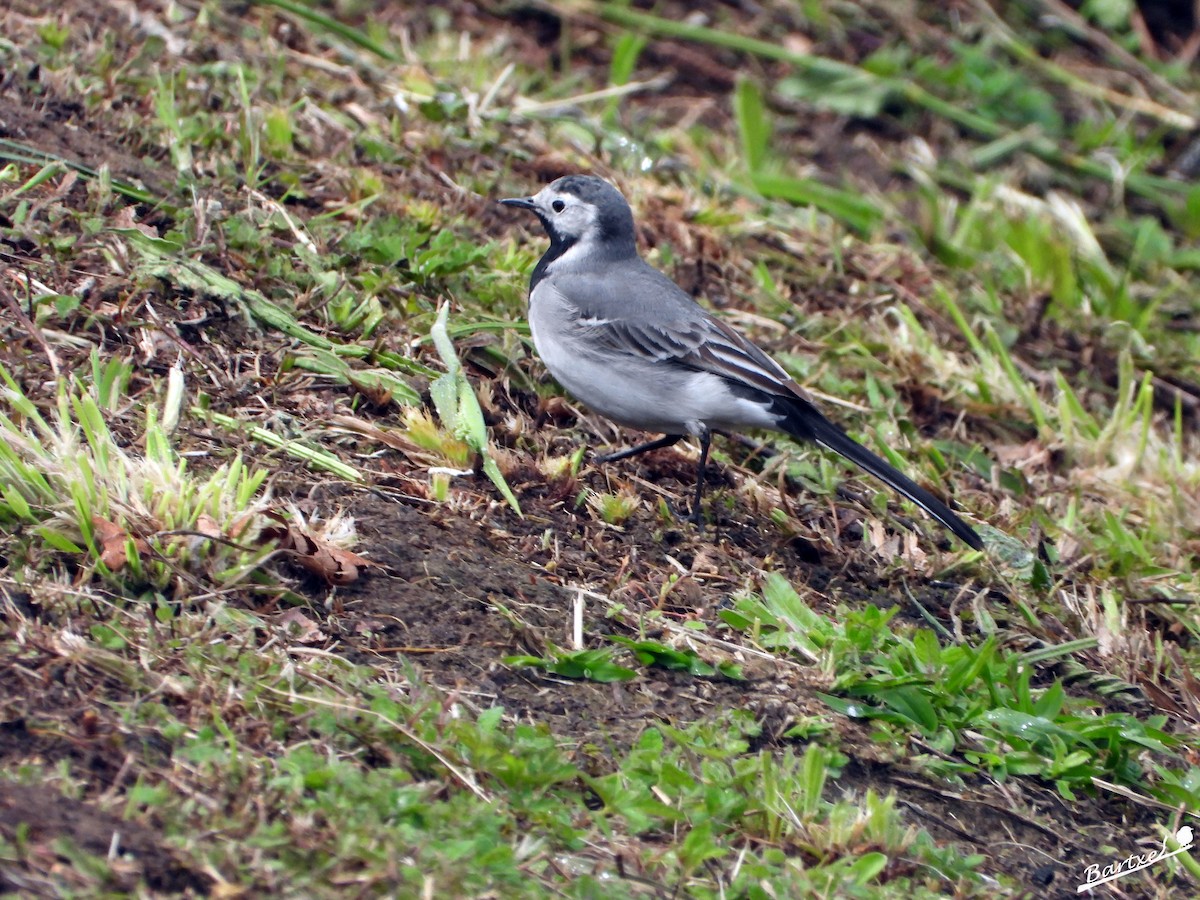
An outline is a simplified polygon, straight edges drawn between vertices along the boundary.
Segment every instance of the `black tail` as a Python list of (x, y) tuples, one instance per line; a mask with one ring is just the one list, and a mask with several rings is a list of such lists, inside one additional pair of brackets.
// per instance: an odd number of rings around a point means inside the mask
[(827, 419), (816, 408), (791, 404), (779, 426), (795, 437), (813, 441), (839, 454), (882, 481), (922, 508), (973, 549), (984, 550), (984, 545), (976, 531), (940, 500), (879, 457), (852, 439), (839, 427)]

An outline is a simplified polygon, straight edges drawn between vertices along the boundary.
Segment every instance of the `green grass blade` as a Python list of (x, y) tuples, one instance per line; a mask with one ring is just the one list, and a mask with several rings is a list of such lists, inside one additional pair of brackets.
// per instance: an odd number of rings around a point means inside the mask
[(198, 407), (192, 407), (192, 414), (204, 420), (210, 421), (228, 430), (240, 432), (257, 441), (282, 450), (288, 455), (305, 463), (315, 469), (327, 472), (350, 482), (361, 483), (365, 481), (364, 476), (356, 469), (328, 452), (286, 439), (257, 425), (249, 425), (232, 417)]
[(488, 450), (489, 442), (482, 411), (473, 390), (462, 371), (461, 363), (447, 332), (448, 304), (441, 305), (431, 332), (432, 340), (447, 369), (447, 373), (433, 382), (430, 388), (432, 398), (444, 425), (482, 457), (484, 471), (516, 514), (523, 517), (519, 504)]
[(293, 14), (307, 22), (349, 43), (371, 52), (390, 63), (402, 62), (401, 56), (363, 33), (359, 30), (320, 13), (305, 4), (291, 0), (253, 0), (259, 5), (272, 6)]

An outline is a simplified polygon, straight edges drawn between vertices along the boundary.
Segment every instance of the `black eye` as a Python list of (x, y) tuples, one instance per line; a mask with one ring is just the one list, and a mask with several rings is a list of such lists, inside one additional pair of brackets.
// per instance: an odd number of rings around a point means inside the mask
[(564, 201), (560, 199), (555, 199), (551, 204), (552, 210), (556, 213), (560, 213), (565, 209), (566, 205)]

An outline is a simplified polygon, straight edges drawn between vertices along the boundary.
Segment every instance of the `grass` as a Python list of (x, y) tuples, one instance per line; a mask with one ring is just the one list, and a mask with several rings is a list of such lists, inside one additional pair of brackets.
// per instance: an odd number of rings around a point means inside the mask
[[(953, 781), (970, 772), (984, 771), (1001, 782), (1015, 775), (1040, 778), (1052, 784), (1068, 801), (1099, 779), (1144, 785), (1146, 774), (1134, 760), (1151, 750), (1177, 767), (1169, 780), (1186, 776), (1186, 762), (1176, 755), (1177, 740), (1163, 732), (1166, 716), (1139, 718), (1126, 714), (1096, 715), (1093, 703), (1067, 697), (1061, 680), (1035, 690), (1031, 685), (1034, 670), (1024, 653), (999, 649), (993, 637), (976, 646), (940, 643), (938, 631), (948, 638), (944, 626), (898, 634), (890, 628), (891, 615), (876, 608), (838, 611), (837, 620), (827, 620), (809, 608), (788, 584), (776, 576), (768, 579), (763, 596), (746, 598), (722, 616), (730, 625), (752, 633), (761, 645), (779, 651), (795, 643), (798, 656), (813, 660), (831, 676), (831, 691), (823, 696), (830, 707), (845, 715), (869, 718), (879, 725), (874, 738), (890, 746), (907, 736), (935, 752), (932, 756), (917, 755), (913, 761)], [(1170, 801), (1180, 800), (1176, 791), (1168, 789)], [(1194, 807), (1197, 797), (1189, 797), (1186, 806)]]
[(16, 526), (29, 528), (31, 538), (11, 546), (16, 557), (31, 560), (46, 552), (59, 552), (76, 561), (84, 581), (96, 576), (120, 587), (161, 592), (183, 572), (199, 568), (216, 584), (234, 583), (258, 563), (263, 554), (234, 542), (255, 543), (265, 505), (261, 490), (268, 473), (246, 466), (240, 457), (201, 476), (195, 476), (169, 446), (181, 413), (179, 378), (169, 378), (162, 408), (146, 405), (146, 422), (138, 440), (145, 446), (145, 455), (126, 452), (110, 428), (106, 417), (128, 402), (123, 390), (131, 371), (118, 357), (102, 367), (98, 355), (92, 354), (90, 382), (60, 383), (51, 419), (44, 417), (7, 370), (0, 368), (0, 378), (6, 385), (5, 410), (0, 412), (0, 429), (4, 436), (0, 465), (4, 480), (0, 517)]
[[(1200, 196), (1171, 156), (1193, 127), (1194, 75), (1150, 58), (1121, 5), (1088, 5), (1064, 32), (977, 4), (899, 22), (877, 7), (770, 4), (762, 21), (728, 8), (687, 22), (601, 2), (533, 16), (259, 3), (243, 16), (188, 6), (143, 26), (103, 28), (70, 0), (61, 20), (32, 9), (4, 13), (0, 56), (21, 94), (0, 110), (29, 140), (0, 142), (0, 749), (7, 778), (44, 799), (0, 818), (0, 891), (61, 896), (227, 894), (570, 897), (1021, 896), (1031, 890), (1030, 852), (1071, 892), (1087, 871), (1178, 833), (1200, 810), (1196, 700), (1199, 342), (1194, 296)], [(964, 551), (867, 480), (814, 448), (718, 440), (704, 539), (683, 525), (694, 463), (682, 449), (598, 467), (589, 450), (635, 439), (588, 416), (543, 375), (524, 325), (525, 286), (545, 242), (492, 203), (574, 169), (605, 173), (631, 197), (648, 257), (773, 353), (851, 433), (961, 506), (986, 540), (985, 554)], [(1120, 883), (1137, 897), (1194, 892), (1200, 869), (1188, 851)]]

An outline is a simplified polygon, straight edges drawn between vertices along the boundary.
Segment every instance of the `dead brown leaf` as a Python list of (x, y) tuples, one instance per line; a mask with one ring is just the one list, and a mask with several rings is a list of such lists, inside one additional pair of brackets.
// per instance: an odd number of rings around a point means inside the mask
[(265, 515), (276, 523), (263, 531), (264, 539), (276, 539), (280, 549), (291, 553), (298, 564), (312, 574), (332, 585), (344, 585), (357, 581), (359, 569), (377, 564), (341, 547), (290, 522), (280, 513), (272, 511)]
[(131, 206), (125, 206), (120, 209), (114, 217), (113, 222), (114, 227), (120, 229), (136, 229), (146, 236), (157, 239), (160, 235), (153, 227), (137, 221), (135, 208)]
[[(122, 526), (99, 515), (92, 515), (92, 522), (100, 555), (98, 560), (113, 572), (119, 571), (128, 562), (127, 543), (132, 537)], [(138, 538), (133, 541), (138, 552), (149, 552), (149, 546), (143, 539)]]
[(194, 529), (196, 531), (210, 537), (221, 537), (222, 533), (218, 524), (212, 517), (203, 513), (198, 516)]

